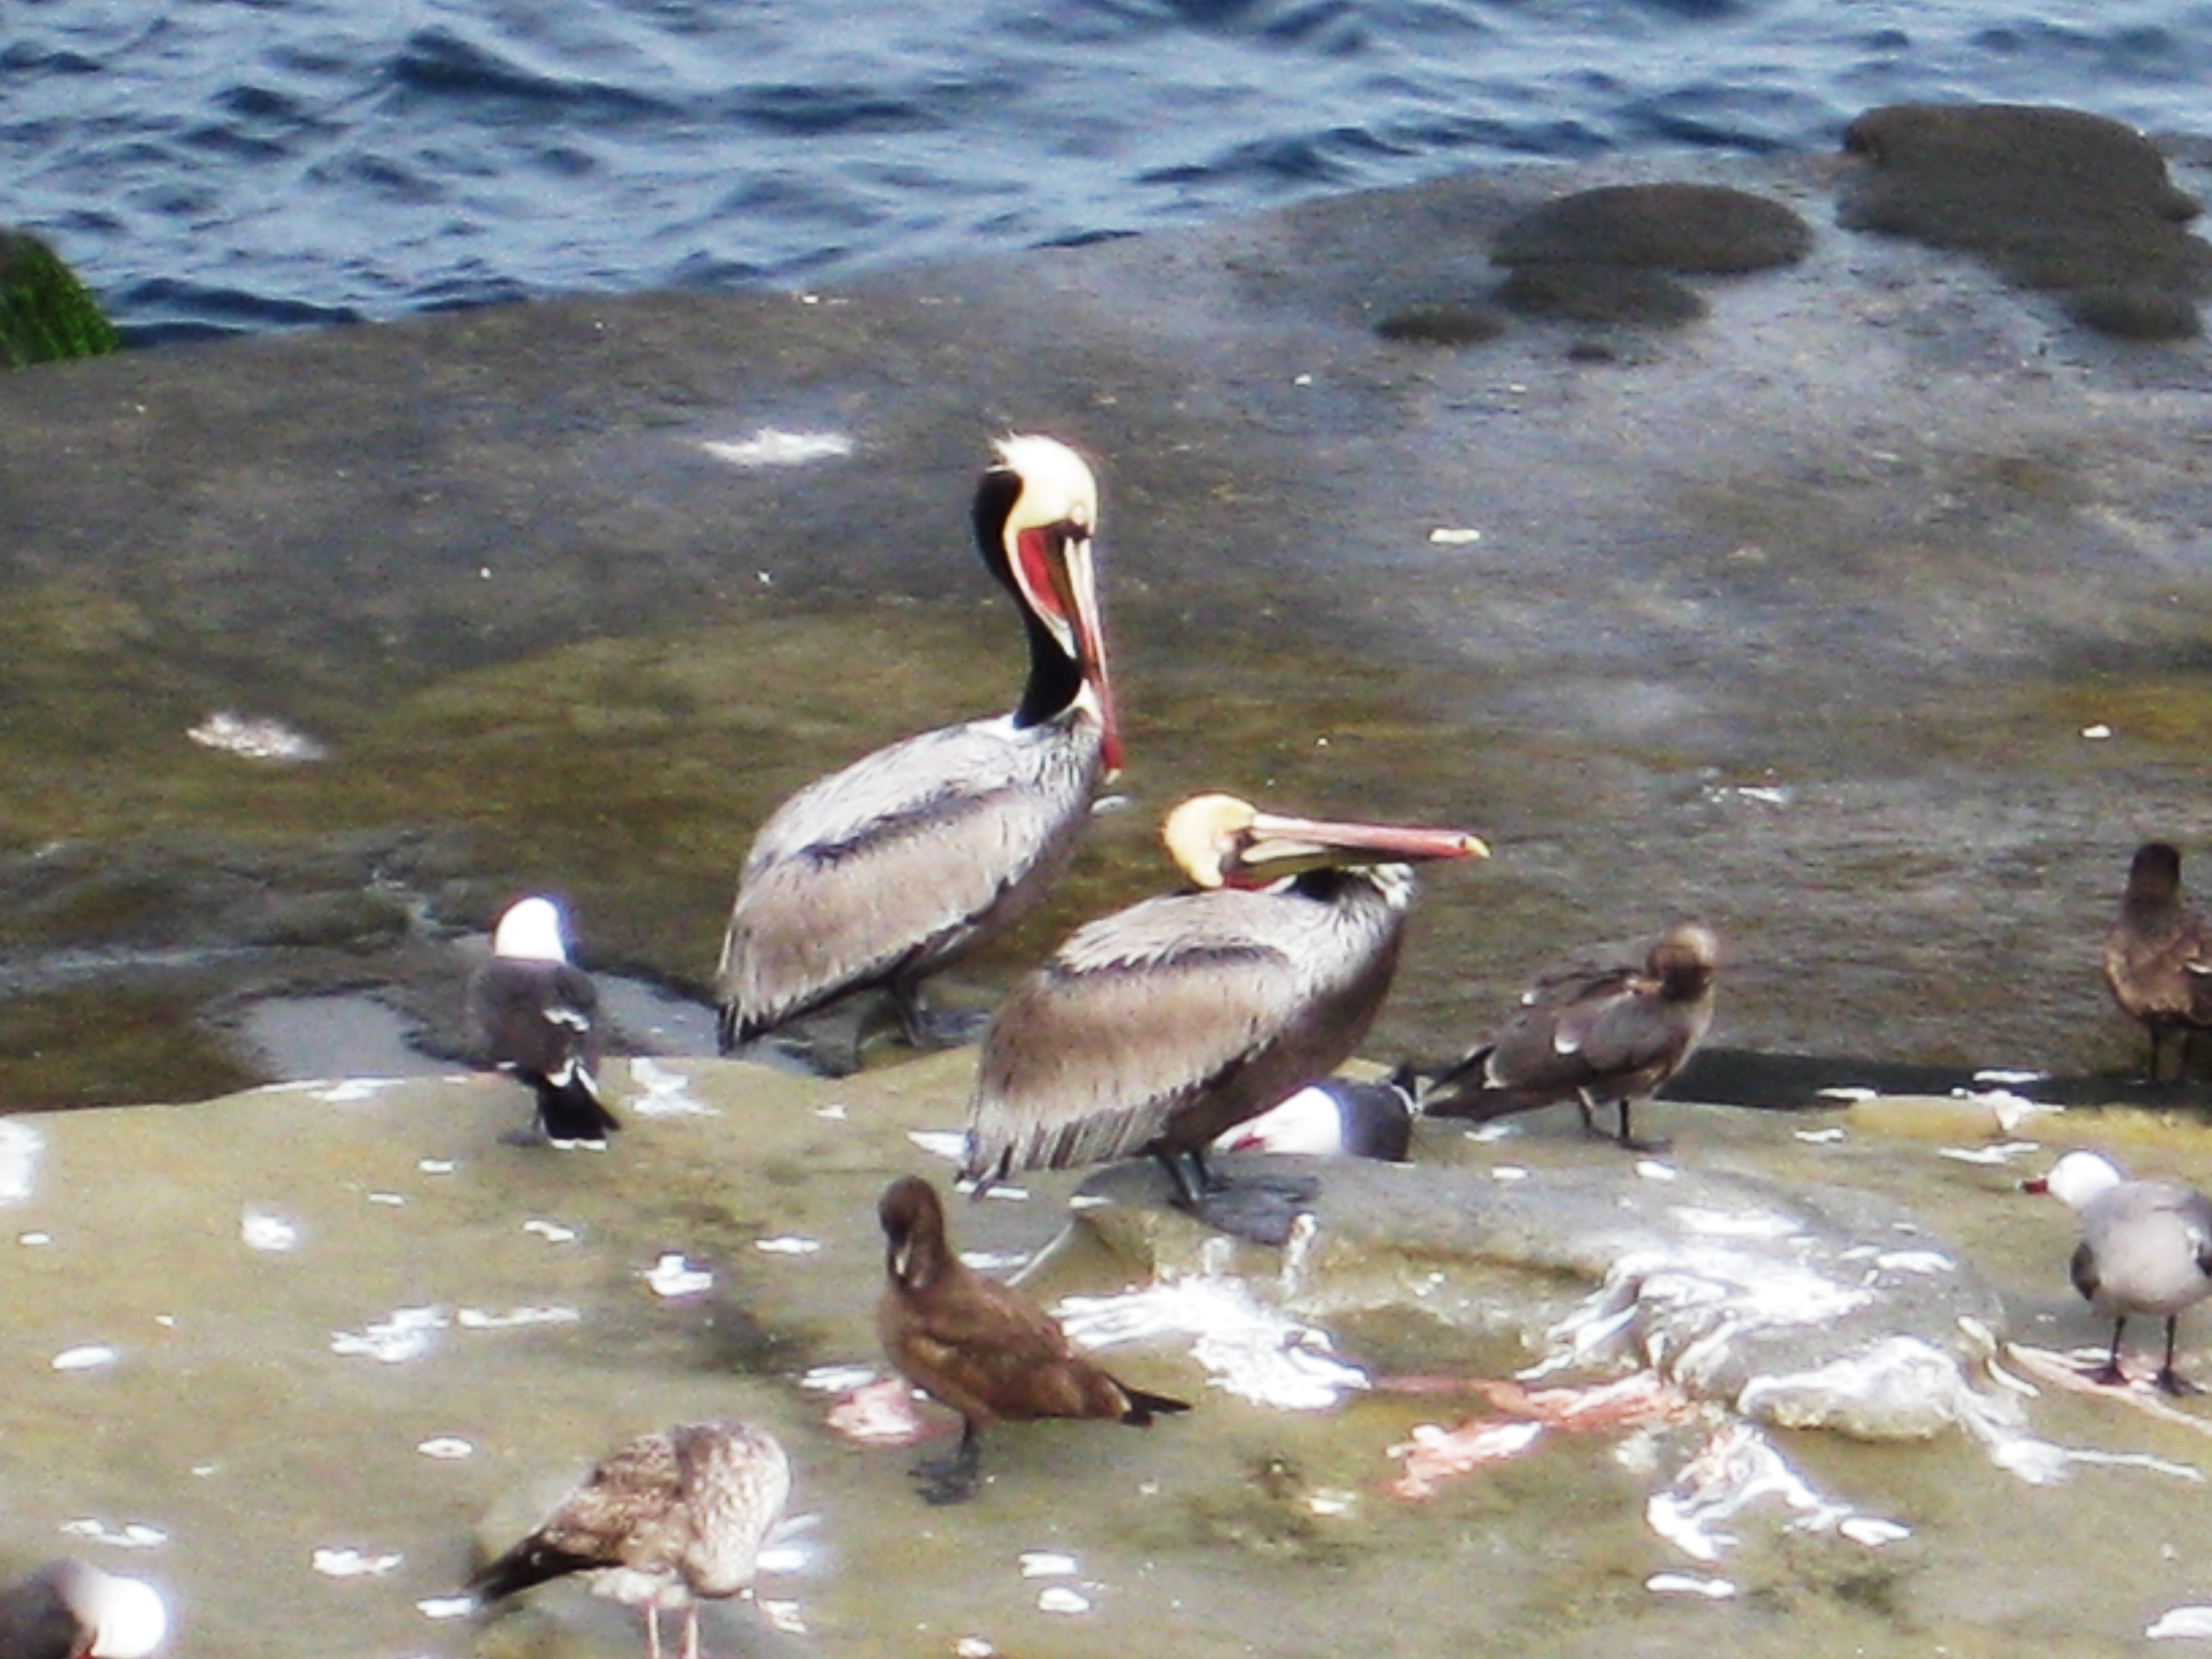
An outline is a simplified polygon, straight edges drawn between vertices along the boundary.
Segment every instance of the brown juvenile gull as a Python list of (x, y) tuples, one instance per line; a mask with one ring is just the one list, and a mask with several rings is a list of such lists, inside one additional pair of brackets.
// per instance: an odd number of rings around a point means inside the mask
[(730, 1419), (680, 1425), (641, 1436), (598, 1464), (538, 1528), (477, 1573), (465, 1589), (481, 1602), (491, 1602), (569, 1573), (589, 1573), (594, 1592), (644, 1610), (649, 1659), (660, 1659), (660, 1611), (680, 1608), (685, 1613), (684, 1659), (699, 1659), (698, 1601), (732, 1597), (752, 1585), (761, 1543), (781, 1516), (791, 1489), (791, 1470), (781, 1444), (764, 1431)]
[(1186, 1402), (1127, 1386), (1075, 1350), (1056, 1320), (1013, 1290), (975, 1271), (958, 1258), (947, 1242), (942, 1204), (933, 1186), (916, 1176), (893, 1181), (880, 1200), (878, 1214), (887, 1240), (887, 1284), (878, 1304), (878, 1331), (886, 1355), (901, 1375), (963, 1417), (962, 1441), (951, 1458), (916, 1467), (925, 1499), (935, 1504), (955, 1503), (972, 1495), (980, 1474), (980, 1432), (995, 1421), (1048, 1418), (1108, 1419), (1147, 1426), (1155, 1414), (1186, 1412)]
[(1500, 1034), (1437, 1075), (1421, 1098), (1424, 1115), (1486, 1120), (1569, 1099), (1577, 1103), (1586, 1133), (1597, 1134), (1594, 1109), (1606, 1099), (1618, 1103), (1617, 1143), (1633, 1150), (1656, 1150), (1662, 1144), (1638, 1140), (1631, 1133), (1631, 1103), (1650, 1097), (1680, 1069), (1710, 1027), (1718, 944), (1712, 931), (1695, 922), (1671, 927), (1653, 944), (1641, 965), (1580, 966), (1548, 975), (1527, 991)]
[(2195, 1034), (2212, 1025), (2212, 924), (2182, 896), (2179, 851), (2169, 843), (2153, 842), (2139, 846), (2132, 858), (2124, 893), (2103, 951), (2104, 981), (2118, 1006), (2143, 1026), (2150, 1040), (2146, 1076), (2159, 1081), (2162, 1042), (2168, 1031), (2180, 1034), (2177, 1077), (2187, 1072)]

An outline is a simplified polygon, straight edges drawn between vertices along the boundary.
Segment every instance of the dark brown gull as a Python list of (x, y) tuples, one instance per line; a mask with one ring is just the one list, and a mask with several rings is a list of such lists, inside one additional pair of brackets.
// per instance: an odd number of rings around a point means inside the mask
[(902, 1376), (963, 1417), (962, 1441), (951, 1459), (918, 1466), (923, 1496), (934, 1504), (957, 1502), (972, 1494), (979, 1477), (981, 1430), (999, 1421), (1053, 1418), (1111, 1420), (1146, 1427), (1155, 1414), (1186, 1412), (1187, 1403), (1127, 1386), (1076, 1351), (1056, 1320), (1015, 1291), (976, 1272), (958, 1258), (947, 1241), (942, 1204), (933, 1186), (917, 1176), (893, 1181), (878, 1202), (879, 1220), (886, 1237), (887, 1283), (878, 1304), (878, 1331), (886, 1355)]

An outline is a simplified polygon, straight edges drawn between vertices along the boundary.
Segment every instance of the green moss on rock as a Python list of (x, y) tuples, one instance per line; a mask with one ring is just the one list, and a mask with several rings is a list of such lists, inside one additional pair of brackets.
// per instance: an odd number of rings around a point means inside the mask
[(0, 368), (18, 368), (41, 362), (102, 355), (116, 350), (121, 342), (116, 330), (68, 265), (41, 240), (26, 232), (0, 229)]

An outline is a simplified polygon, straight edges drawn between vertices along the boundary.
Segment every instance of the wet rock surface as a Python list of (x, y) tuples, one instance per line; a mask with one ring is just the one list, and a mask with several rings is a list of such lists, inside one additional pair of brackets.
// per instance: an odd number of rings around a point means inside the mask
[[(99, 1073), (19, 1070), (25, 1100), (168, 1098), (269, 1070), (237, 1011), (263, 998), (373, 993), (445, 1048), (433, 1022), (475, 932), (520, 890), (566, 900), (586, 964), (699, 993), (752, 828), (797, 785), (883, 741), (1012, 702), (1018, 635), (965, 543), (966, 495), (988, 436), (1015, 425), (1057, 431), (1101, 460), (1103, 588), (1131, 730), (1127, 809), (1104, 816), (1052, 908), (947, 990), (975, 1006), (1078, 922), (1163, 885), (1153, 824), (1182, 793), (1224, 787), (1284, 805), (1476, 826), (1500, 854), (1476, 880), (1430, 883), (1376, 1052), (1449, 1055), (1487, 1027), (1541, 963), (1696, 915), (1724, 939), (1717, 1042), (1742, 1048), (2094, 1072), (2132, 1065), (2134, 1040), (2095, 985), (2094, 951), (2136, 841), (2203, 839), (2201, 638), (2211, 619), (2202, 346), (2122, 344), (2053, 315), (1954, 256), (1826, 222), (1856, 161), (1819, 158), (1603, 173), (1542, 167), (1468, 176), (1180, 234), (892, 274), (840, 293), (590, 299), (33, 369), (0, 380), (0, 682), (9, 793), (0, 821), (0, 972), (24, 1008), (99, 987), (108, 1007), (49, 1006), (29, 1048), (58, 1057), (108, 1043)], [(1377, 337), (1376, 319), (1487, 287), (1495, 239), (1564, 193), (1616, 185), (1725, 185), (1825, 226), (1801, 261), (1700, 288), (1706, 319), (1641, 342), (1531, 319), (1462, 350)], [(191, 737), (268, 720), (324, 757), (283, 763)]]
[[(1412, 1167), (1328, 1166), (1315, 1231), (1289, 1253), (1212, 1240), (1146, 1202), (1152, 1171), (1117, 1168), (1081, 1184), (1129, 1201), (1068, 1211), (1073, 1177), (957, 1209), (959, 1242), (1000, 1274), (1043, 1251), (1023, 1280), (1133, 1382), (1194, 1401), (1191, 1415), (1138, 1432), (1111, 1425), (1005, 1425), (989, 1437), (983, 1492), (951, 1512), (915, 1497), (907, 1466), (949, 1443), (949, 1414), (923, 1405), (933, 1445), (860, 1444), (830, 1427), (833, 1406), (878, 1367), (872, 1311), (883, 1265), (873, 1201), (892, 1175), (947, 1169), (910, 1136), (958, 1124), (974, 1056), (957, 1053), (830, 1084), (718, 1061), (641, 1061), (618, 1081), (628, 1132), (604, 1155), (509, 1145), (531, 1109), (525, 1091), (493, 1078), (342, 1082), (264, 1090), (199, 1106), (0, 1120), (0, 1298), (14, 1352), (0, 1551), (32, 1561), (68, 1547), (161, 1585), (177, 1613), (179, 1659), (362, 1649), (445, 1656), (605, 1652), (638, 1641), (633, 1617), (571, 1585), (534, 1592), (498, 1617), (458, 1617), (444, 1601), (482, 1551), (509, 1542), (577, 1468), (638, 1431), (724, 1413), (765, 1424), (793, 1454), (799, 1522), (747, 1602), (711, 1612), (714, 1653), (1121, 1652), (1164, 1633), (1199, 1658), (1244, 1652), (1261, 1624), (1290, 1651), (1327, 1651), (1330, 1630), (1397, 1627), (1504, 1654), (1659, 1651), (1693, 1640), (1761, 1656), (1832, 1648), (1889, 1656), (2040, 1630), (2070, 1652), (2118, 1652), (2201, 1583), (2195, 1523), (2212, 1454), (2198, 1405), (2161, 1419), (2116, 1395), (2003, 1391), (2015, 1419), (2000, 1437), (1929, 1424), (1911, 1441), (1788, 1428), (1774, 1379), (1811, 1376), (1886, 1411), (1879, 1389), (1819, 1359), (1909, 1341), (1942, 1349), (1979, 1395), (2001, 1388), (1959, 1319), (1991, 1321), (1989, 1337), (2095, 1351), (2106, 1333), (2064, 1281), (2071, 1218), (2014, 1190), (2061, 1143), (2122, 1136), (2130, 1164), (2202, 1182), (2212, 1166), (2203, 1133), (2091, 1114), (2011, 1118), (1990, 1101), (1876, 1101), (1817, 1119), (1661, 1104), (1675, 1155), (1641, 1165), (1543, 1115), (1487, 1140), (1422, 1124)], [(2202, 1374), (2210, 1334), (2189, 1319), (2182, 1366)], [(1291, 1394), (1269, 1390), (1294, 1349), (1308, 1367)], [(1359, 1379), (1311, 1397), (1321, 1367)], [(1441, 1449), (1490, 1444), (1440, 1472)], [(1620, 1340), (1575, 1342), (1612, 1319)], [(1816, 1256), (1827, 1291), (1796, 1277)], [(1868, 1300), (1833, 1319), (1837, 1291)]]

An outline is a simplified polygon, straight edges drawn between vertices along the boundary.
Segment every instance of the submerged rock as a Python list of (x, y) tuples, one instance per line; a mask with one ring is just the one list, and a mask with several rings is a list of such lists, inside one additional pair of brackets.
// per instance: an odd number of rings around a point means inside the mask
[(2212, 247), (2180, 228), (2200, 205), (2169, 182), (2164, 157), (2144, 137), (2120, 123), (2070, 109), (2034, 106), (1903, 105), (1875, 109), (1846, 128), (1843, 148), (1870, 164), (1844, 192), (1838, 217), (1848, 228), (1885, 233), (1978, 255), (2014, 285), (2057, 292), (2075, 319), (2108, 332), (2143, 338), (2187, 338), (2202, 331), (2196, 301), (2212, 289)]
[(1515, 267), (1549, 264), (1604, 264), (1690, 274), (1739, 274), (1802, 260), (1813, 246), (1812, 228), (1792, 209), (1771, 198), (1730, 187), (1682, 182), (1601, 186), (1562, 197), (1510, 222), (1497, 235), (1491, 255), (1495, 263)]

